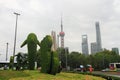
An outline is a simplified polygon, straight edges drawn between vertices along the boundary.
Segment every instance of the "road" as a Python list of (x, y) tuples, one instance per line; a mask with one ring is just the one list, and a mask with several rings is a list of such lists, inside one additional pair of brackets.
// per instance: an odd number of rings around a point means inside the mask
[(92, 73), (99, 74), (103, 74), (109, 76), (119, 77), (120, 79), (120, 72), (103, 72), (99, 71), (95, 71)]

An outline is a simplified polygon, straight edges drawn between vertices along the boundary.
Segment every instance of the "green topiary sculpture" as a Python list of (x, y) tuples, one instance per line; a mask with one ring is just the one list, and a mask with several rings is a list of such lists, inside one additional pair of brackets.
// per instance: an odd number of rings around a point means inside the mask
[(41, 67), (41, 72), (55, 75), (58, 71), (59, 62), (57, 54), (57, 52), (55, 52), (51, 51), (52, 44), (52, 40), (51, 36), (47, 35), (41, 42), (40, 55), (41, 53), (41, 65), (42, 69)]
[(34, 70), (34, 65), (35, 67), (34, 61), (35, 63), (35, 57), (37, 50), (37, 43), (40, 47), (40, 44), (38, 40), (36, 35), (34, 33), (30, 33), (27, 38), (23, 43), (21, 46), (22, 47), (27, 44), (28, 50), (28, 69), (30, 70)]
[(58, 56), (56, 51), (52, 51), (51, 54), (51, 60), (50, 73), (51, 74), (56, 75), (54, 74), (58, 73), (58, 69), (60, 64), (59, 65), (59, 61)]
[(42, 66), (41, 72), (45, 73), (49, 73), (50, 62), (51, 58), (50, 60), (51, 54), (50, 55), (51, 52), (52, 40), (51, 36), (47, 35), (41, 42), (40, 55), (41, 53), (41, 68)]

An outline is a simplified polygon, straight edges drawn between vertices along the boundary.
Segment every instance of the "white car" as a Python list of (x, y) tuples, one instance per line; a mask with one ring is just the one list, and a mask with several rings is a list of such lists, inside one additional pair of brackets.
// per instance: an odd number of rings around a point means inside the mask
[(108, 68), (104, 69), (103, 68), (102, 72), (107, 72), (111, 70)]

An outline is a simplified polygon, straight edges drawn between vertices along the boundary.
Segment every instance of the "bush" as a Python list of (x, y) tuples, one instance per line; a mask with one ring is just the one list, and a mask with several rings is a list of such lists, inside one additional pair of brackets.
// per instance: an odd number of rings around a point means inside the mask
[(59, 62), (57, 52), (53, 52), (51, 49), (52, 45), (52, 40), (51, 36), (47, 35), (41, 42), (40, 54), (41, 56), (41, 65), (42, 69), (41, 67), (41, 72), (55, 75), (58, 71)]
[(38, 40), (37, 41), (37, 37), (34, 33), (30, 33), (27, 38), (23, 43), (21, 46), (22, 47), (27, 44), (28, 52), (28, 67), (30, 70), (34, 70), (35, 62), (35, 57), (37, 50), (37, 43), (40, 47), (40, 44)]
[(51, 67), (50, 71), (52, 71), (50, 73), (54, 75), (58, 72), (58, 68), (60, 64), (59, 63), (57, 52), (51, 52)]
[(44, 38), (41, 42), (40, 54), (41, 56), (41, 65), (42, 69), (41, 67), (41, 72), (45, 73), (49, 73), (50, 72), (50, 68), (51, 54), (51, 50), (52, 42), (52, 38), (48, 35), (45, 37)]

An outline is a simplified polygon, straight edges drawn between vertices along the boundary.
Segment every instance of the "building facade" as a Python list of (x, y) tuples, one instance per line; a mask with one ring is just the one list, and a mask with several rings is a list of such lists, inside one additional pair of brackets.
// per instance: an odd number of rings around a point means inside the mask
[(89, 55), (88, 43), (88, 39), (87, 35), (82, 35), (82, 53), (86, 55)]
[(54, 31), (51, 32), (52, 41), (53, 41), (52, 49), (54, 52), (57, 48), (56, 39), (56, 32)]
[(99, 22), (97, 22), (95, 23), (96, 29), (96, 40), (97, 48), (97, 52), (101, 52), (102, 50), (101, 37), (100, 29)]
[(112, 48), (112, 51), (119, 55), (119, 49), (117, 48)]
[(97, 49), (97, 44), (98, 43), (95, 42), (91, 43), (91, 54), (94, 54), (98, 52)]

